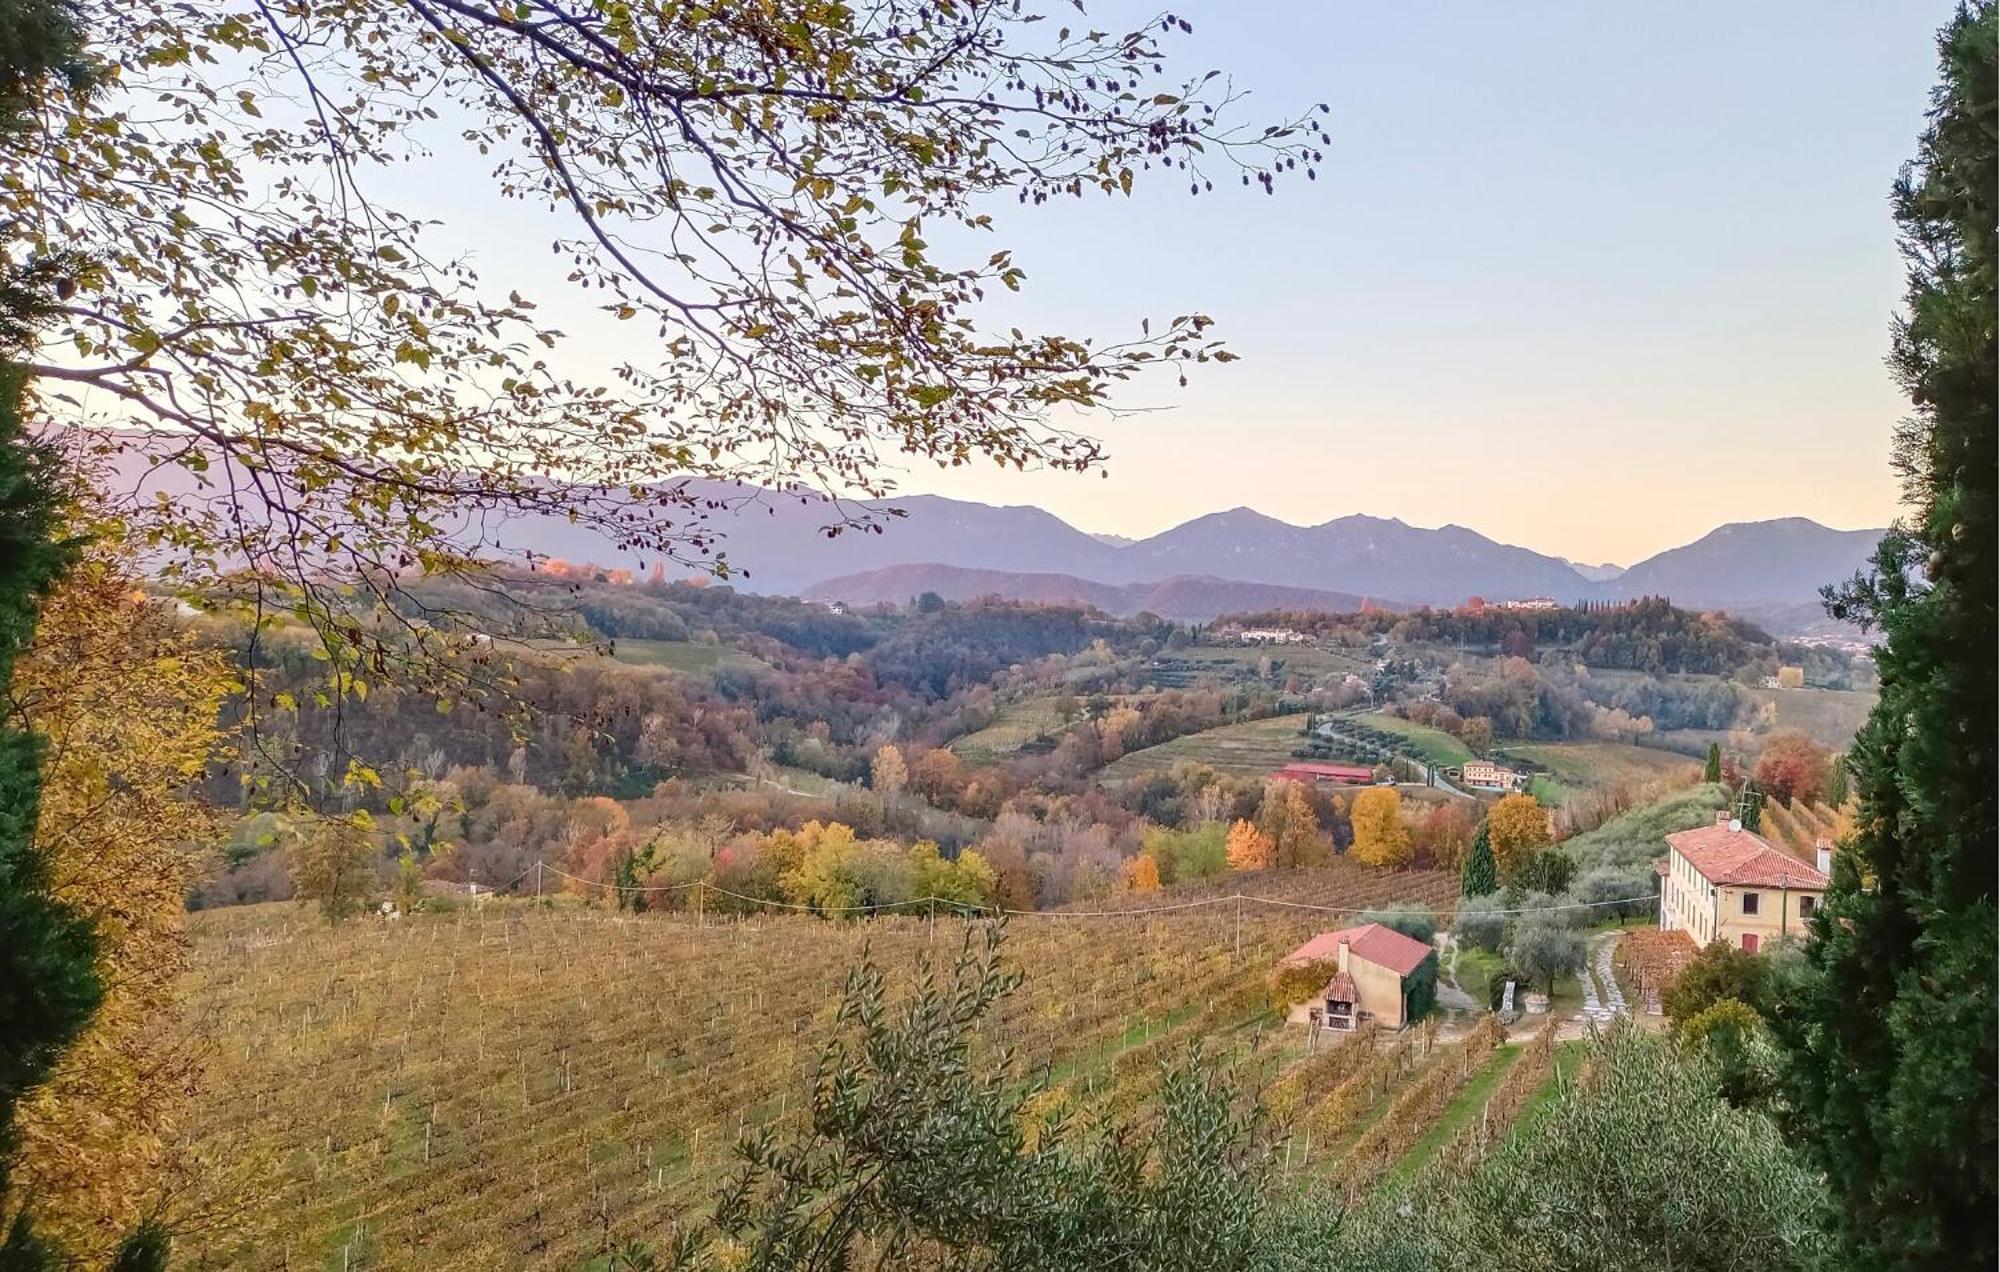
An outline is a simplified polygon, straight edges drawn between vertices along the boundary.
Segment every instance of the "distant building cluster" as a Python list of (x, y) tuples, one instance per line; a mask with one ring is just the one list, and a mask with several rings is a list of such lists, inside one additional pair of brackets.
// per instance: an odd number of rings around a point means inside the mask
[(1542, 611), (1559, 609), (1560, 605), (1554, 598), (1543, 596), (1505, 600), (1499, 603), (1500, 608), (1508, 610), (1521, 610)]
[(1245, 644), (1300, 644), (1309, 642), (1311, 638), (1306, 634), (1290, 628), (1246, 628), (1234, 633), (1235, 638)]

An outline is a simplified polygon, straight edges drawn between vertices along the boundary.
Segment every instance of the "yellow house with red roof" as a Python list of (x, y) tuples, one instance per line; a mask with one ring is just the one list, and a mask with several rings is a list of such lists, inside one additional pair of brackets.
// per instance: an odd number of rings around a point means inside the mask
[(1662, 930), (1683, 930), (1700, 946), (1719, 939), (1753, 953), (1775, 938), (1805, 936), (1807, 923), (1822, 902), (1828, 882), (1824, 852), (1818, 869), (1801, 861), (1747, 830), (1723, 811), (1714, 824), (1667, 835), (1668, 855), (1655, 865), (1661, 880), (1659, 923)]
[(1290, 1020), (1341, 1030), (1352, 1030), (1360, 1020), (1371, 1018), (1383, 1027), (1400, 1029), (1409, 1019), (1409, 979), (1435, 953), (1431, 945), (1376, 922), (1320, 934), (1301, 945), (1283, 960), (1281, 965), (1299, 967), (1321, 965), (1331, 969), (1329, 980), (1319, 994), (1293, 1008)]

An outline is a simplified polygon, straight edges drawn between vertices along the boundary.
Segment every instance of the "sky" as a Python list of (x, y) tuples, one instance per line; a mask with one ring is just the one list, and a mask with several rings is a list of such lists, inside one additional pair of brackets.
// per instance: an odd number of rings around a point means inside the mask
[[(1290, 182), (1274, 197), (1219, 184), (1217, 196), (1193, 199), (1160, 183), (1132, 197), (1005, 214), (1000, 235), (1029, 273), (1018, 307), (1046, 325), (1111, 334), (1130, 331), (1139, 316), (1205, 311), (1242, 362), (1197, 370), (1187, 391), (1164, 379), (1139, 385), (1120, 405), (1168, 408), (1108, 423), (1109, 476), (910, 469), (903, 489), (1045, 507), (1087, 530), (1144, 536), (1203, 513), (1243, 505), (1304, 525), (1359, 511), (1427, 526), (1454, 522), (1539, 551), (1623, 565), (1729, 522), (1800, 514), (1841, 529), (1884, 525), (1897, 512), (1888, 438), (1905, 405), (1882, 362), (1903, 282), (1888, 207), (1888, 187), (1919, 136), (1947, 4), (1307, 4), (1258, 1), (1187, 7), (1186, 63), (1228, 69), (1260, 118), (1326, 101), (1334, 137), (1317, 183)], [(1092, 7), (1100, 25), (1122, 10)]]
[[(1920, 132), (1948, 2), (1422, 5), (1234, 0), (1174, 6), (1196, 29), (1173, 45), (1181, 72), (1224, 69), (1249, 93), (1240, 118), (1271, 123), (1325, 101), (1332, 140), (1316, 181), (1287, 180), (1274, 198), (1225, 180), (1199, 199), (1174, 180), (1140, 181), (1132, 196), (993, 207), (995, 236), (1029, 273), (1024, 290), (993, 305), (992, 323), (1108, 339), (1136, 336), (1141, 318), (1206, 312), (1240, 362), (1192, 369), (1186, 390), (1164, 375), (1120, 390), (1121, 417), (1090, 422), (1112, 456), (1104, 475), (912, 466), (895, 478), (899, 491), (1043, 507), (1086, 530), (1142, 537), (1206, 513), (1244, 505), (1301, 525), (1356, 513), (1470, 527), (1496, 539), (1585, 562), (1628, 564), (1730, 522), (1799, 515), (1842, 529), (1884, 526), (1897, 512), (1888, 441), (1905, 404), (1882, 362), (1903, 283), (1887, 198)], [(482, 160), (444, 145), (433, 180), (399, 192), (458, 228), (477, 221), (467, 241), (486, 284), (506, 289), (519, 274), (547, 308), (548, 231), (497, 200), (468, 218), (467, 183), (484, 180)], [(1120, 29), (1156, 14), (1156, 4), (1092, 4), (1092, 25)]]

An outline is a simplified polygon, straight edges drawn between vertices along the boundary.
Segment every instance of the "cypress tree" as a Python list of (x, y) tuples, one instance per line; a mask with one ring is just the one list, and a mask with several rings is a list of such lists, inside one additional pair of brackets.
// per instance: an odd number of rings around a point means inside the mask
[(1824, 1171), (1853, 1266), (1995, 1267), (1996, 1143), (1996, 717), (1996, 385), (1996, 12), (1990, 0), (1962, 8), (1939, 36), (1942, 79), (1917, 156), (1894, 186), (1894, 211), (1907, 264), (1907, 312), (1896, 326), (1891, 362), (1915, 408), (1895, 434), (1895, 456), (1910, 512), (1880, 544), (1868, 573), (1828, 595), (1830, 612), (1880, 629), (1881, 697), (1847, 758), (1859, 810), (1855, 833), (1838, 854), (1802, 981), (1785, 997), (1774, 1025), (1789, 1054), (1783, 1078), (1796, 1136)]
[(1461, 893), (1466, 897), (1492, 894), (1498, 889), (1497, 872), (1487, 824), (1482, 820), (1461, 869)]
[(1711, 742), (1708, 748), (1704, 767), (1702, 780), (1707, 783), (1716, 783), (1721, 781), (1721, 753), (1718, 743)]
[[(0, 715), (0, 1190), (4, 1190), (11, 1162), (14, 1113), (23, 1097), (47, 1078), (65, 1050), (86, 1027), (102, 999), (94, 935), (85, 921), (48, 893), (48, 862), (35, 843), (43, 740)], [(64, 290), (77, 262), (59, 255), (22, 261), (0, 253), (0, 695), (10, 686), (15, 663), (33, 636), (40, 602), (76, 555), (74, 545), (57, 539), (62, 489), (54, 455), (31, 439), (22, 417), (27, 376), (13, 359), (32, 341), (38, 322)], [(23, 145), (32, 126), (32, 110), (50, 78), (58, 75), (80, 89), (88, 80), (75, 12), (67, 0), (0, 0), (0, 145)], [(10, 1269), (57, 1265), (62, 1256), (37, 1237), (25, 1208), (18, 1209), (0, 1245), (0, 1263)]]

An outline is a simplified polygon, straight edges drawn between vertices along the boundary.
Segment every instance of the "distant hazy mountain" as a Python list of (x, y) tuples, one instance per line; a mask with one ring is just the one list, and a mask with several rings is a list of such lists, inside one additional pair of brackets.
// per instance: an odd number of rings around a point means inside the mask
[(1123, 549), (1118, 567), (1121, 579), (1155, 578), (1179, 574), (1201, 574), (1386, 597), (1414, 603), (1458, 604), (1474, 594), (1494, 599), (1545, 595), (1572, 602), (1588, 594), (1590, 583), (1560, 559), (1499, 543), (1461, 526), (1421, 529), (1397, 520), (1354, 515), (1307, 527), (1294, 526), (1244, 507), (1199, 518)]
[[(1425, 530), (1394, 519), (1350, 516), (1302, 527), (1241, 507), (1200, 517), (1138, 542), (1084, 532), (1039, 507), (990, 505), (926, 495), (844, 503), (723, 483), (690, 483), (707, 515), (674, 528), (725, 554), (740, 588), (795, 595), (818, 583), (912, 565), (995, 572), (1002, 580), (946, 580), (919, 588), (893, 575), (871, 599), (900, 599), (928, 589), (950, 596), (1056, 588), (1061, 599), (1088, 600), (1108, 610), (1202, 617), (1226, 609), (1335, 605), (1332, 596), (1409, 604), (1456, 605), (1476, 594), (1492, 601), (1543, 595), (1565, 602), (1661, 595), (1684, 605), (1722, 607), (1767, 621), (1775, 632), (1790, 633), (1820, 622), (1813, 603), (1822, 584), (1845, 580), (1863, 565), (1883, 531), (1836, 531), (1799, 517), (1729, 525), (1621, 571), (1614, 566), (1587, 566), (1502, 543), (1457, 525)], [(618, 548), (597, 531), (552, 516), (467, 524), (464, 542), (507, 553), (531, 551), (572, 561), (629, 566), (651, 565), (648, 555)], [(149, 478), (148, 491), (172, 494), (193, 486), (186, 475), (168, 471)], [(1219, 601), (1228, 583), (1279, 589)], [(113, 484), (128, 489), (138, 482), (140, 470), (113, 470)], [(1055, 576), (1068, 582), (1027, 582), (1029, 576)], [(859, 517), (869, 524), (828, 533)]]
[(1594, 565), (1572, 561), (1567, 558), (1560, 558), (1569, 566), (1588, 581), (1599, 583), (1616, 579), (1625, 573), (1625, 567), (1610, 563)]
[(1063, 574), (1003, 572), (932, 563), (893, 566), (816, 583), (802, 593), (806, 599), (864, 605), (885, 602), (899, 604), (930, 591), (950, 601), (967, 601), (990, 595), (1035, 602), (1087, 604), (1118, 616), (1146, 612), (1181, 621), (1207, 621), (1218, 614), (1269, 609), (1292, 609), (1353, 612), (1374, 603), (1354, 594), (1199, 576), (1179, 576), (1157, 581), (1113, 585)]
[(1684, 605), (1771, 609), (1810, 602), (1823, 584), (1846, 581), (1864, 564), (1885, 532), (1878, 529), (1837, 531), (1807, 519), (1794, 517), (1722, 526), (1690, 544), (1664, 552), (1640, 562), (1604, 586), (1604, 595), (1626, 598), (1649, 595), (1667, 596)]
[(1114, 547), (1128, 547), (1136, 541), (1134, 537), (1110, 533), (1092, 532), (1090, 536), (1099, 542)]

